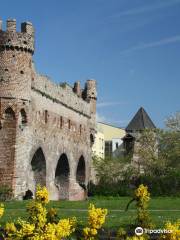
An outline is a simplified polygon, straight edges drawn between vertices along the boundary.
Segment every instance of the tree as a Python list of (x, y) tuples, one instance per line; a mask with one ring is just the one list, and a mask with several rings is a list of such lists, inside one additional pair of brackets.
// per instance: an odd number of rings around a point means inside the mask
[(180, 112), (176, 112), (175, 114), (167, 118), (165, 122), (167, 128), (172, 131), (179, 132), (180, 130)]
[(159, 153), (162, 159), (163, 158), (166, 162), (166, 164), (168, 168), (180, 169), (180, 112), (178, 112), (168, 118), (167, 117), (166, 124), (167, 130), (163, 131), (161, 135), (159, 146)]
[(159, 146), (159, 140), (161, 132), (161, 131), (157, 129), (155, 130), (146, 129), (142, 131), (138, 139), (137, 138), (138, 144), (138, 145), (136, 149), (136, 153), (138, 157), (138, 165), (140, 165), (146, 175), (160, 175), (164, 171), (165, 165), (164, 161), (160, 158), (158, 150)]
[(127, 174), (127, 168), (129, 173), (130, 173), (130, 161), (129, 157), (123, 158), (125, 157), (113, 158), (114, 157), (110, 158), (107, 157), (103, 159), (96, 156), (94, 156), (93, 159), (93, 164), (96, 174), (97, 179), (98, 177), (98, 181), (106, 183), (113, 183), (124, 178), (124, 177), (128, 177)]
[(137, 152), (139, 156), (139, 164), (143, 167), (145, 174), (150, 175), (157, 175), (166, 174), (170, 170), (176, 170), (180, 169), (180, 113), (176, 113), (176, 114), (167, 118), (166, 123), (166, 130), (146, 130), (142, 132), (138, 140), (139, 142), (139, 146)]

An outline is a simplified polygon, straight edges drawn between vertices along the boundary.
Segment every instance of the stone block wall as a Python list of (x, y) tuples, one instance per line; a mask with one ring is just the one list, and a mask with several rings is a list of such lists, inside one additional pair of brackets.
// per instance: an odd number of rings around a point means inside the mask
[(13, 190), (14, 196), (21, 199), (25, 193), (29, 188), (34, 194), (37, 184), (46, 185), (50, 193), (50, 199), (65, 199), (76, 200), (83, 199), (86, 194), (86, 186), (89, 180), (90, 175), (91, 155), (91, 147), (95, 132), (96, 98), (96, 84), (95, 80), (88, 80), (83, 90), (78, 82), (75, 83), (74, 88), (64, 83), (58, 85), (52, 82), (48, 77), (38, 74), (32, 64), (32, 56), (34, 52), (34, 28), (30, 22), (21, 24), (21, 32), (16, 32), (16, 20), (8, 20), (6, 32), (2, 30), (1, 21), (0, 24), (0, 185), (10, 185)]

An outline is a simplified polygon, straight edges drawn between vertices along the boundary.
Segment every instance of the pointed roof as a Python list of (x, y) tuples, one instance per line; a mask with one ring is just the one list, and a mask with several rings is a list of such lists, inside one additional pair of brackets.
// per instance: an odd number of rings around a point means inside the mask
[(144, 109), (145, 108), (141, 107), (130, 122), (126, 128), (127, 133), (129, 131), (136, 131), (146, 129), (152, 129), (156, 128), (156, 127), (150, 118), (147, 113)]

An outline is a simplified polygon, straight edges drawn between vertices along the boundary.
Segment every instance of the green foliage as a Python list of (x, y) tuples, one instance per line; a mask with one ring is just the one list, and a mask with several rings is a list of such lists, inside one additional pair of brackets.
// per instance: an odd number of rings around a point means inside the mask
[(180, 196), (180, 172), (177, 170), (171, 170), (166, 173), (167, 174), (160, 176), (144, 175), (138, 176), (140, 177), (136, 180), (135, 185), (138, 186), (139, 184), (143, 184), (147, 185), (150, 191), (152, 196)]
[(121, 196), (131, 196), (133, 191), (132, 187), (130, 187), (129, 182), (119, 180), (119, 181), (112, 183), (105, 182), (101, 181), (96, 185), (91, 182), (88, 187), (88, 192), (89, 196), (110, 196), (114, 197)]
[(4, 201), (12, 199), (12, 189), (7, 185), (1, 185), (0, 188), (0, 201)]
[(130, 164), (130, 160), (129, 156), (125, 157), (113, 158), (112, 156), (111, 158), (107, 157), (103, 159), (96, 156), (94, 156), (93, 159), (93, 164), (96, 174), (97, 178), (100, 182), (109, 184), (113, 183), (117, 183), (118, 181), (128, 177), (128, 174), (132, 173), (132, 167)]
[(175, 115), (168, 118), (166, 122), (167, 129), (163, 130), (155, 129), (157, 130), (146, 130), (142, 132), (138, 140), (139, 142), (139, 147), (137, 153), (139, 155), (140, 159), (139, 163), (143, 168), (146, 175), (154, 175), (152, 176), (160, 175), (164, 176), (168, 174), (169, 169), (175, 169), (180, 171), (180, 113), (176, 113)]
[(170, 168), (179, 169), (180, 171), (180, 131), (173, 131), (167, 130), (161, 132), (159, 143), (159, 157), (164, 163), (166, 170)]
[(125, 240), (127, 236), (127, 233), (124, 228), (120, 227), (117, 232), (116, 236), (116, 240), (122, 239), (120, 240)]

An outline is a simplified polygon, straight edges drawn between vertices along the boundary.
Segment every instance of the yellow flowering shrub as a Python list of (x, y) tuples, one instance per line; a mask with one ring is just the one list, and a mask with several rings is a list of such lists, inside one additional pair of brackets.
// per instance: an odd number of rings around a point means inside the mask
[(147, 240), (149, 238), (142, 236), (133, 236), (131, 237), (127, 237), (126, 240)]
[(159, 239), (162, 240), (179, 240), (180, 238), (180, 219), (178, 219), (177, 222), (173, 223), (169, 222), (171, 221), (166, 222), (164, 229), (172, 231), (172, 232), (164, 234), (161, 235)]
[[(25, 220), (20, 219), (15, 223), (7, 223), (5, 227), (5, 239), (8, 240), (25, 240), (23, 239), (30, 240), (60, 240), (71, 235), (75, 230), (76, 222), (76, 218), (68, 219), (62, 219), (55, 223), (48, 222), (47, 217), (47, 212), (46, 205), (49, 201), (48, 196), (48, 192), (46, 188), (38, 186), (37, 191), (35, 196), (35, 200), (31, 201), (27, 208), (29, 215), (28, 221), (23, 221)], [(56, 216), (56, 211), (51, 209), (51, 214)]]
[(141, 184), (134, 192), (134, 197), (128, 204), (126, 208), (126, 210), (127, 210), (130, 204), (134, 201), (136, 201), (137, 213), (136, 225), (139, 226), (140, 226), (143, 228), (152, 228), (154, 227), (151, 221), (148, 210), (147, 211), (149, 200), (150, 202), (150, 194), (148, 191), (148, 187)]
[(135, 198), (137, 201), (137, 206), (145, 209), (146, 208), (147, 208), (149, 200), (150, 200), (150, 193), (148, 191), (148, 187), (143, 185), (142, 183), (135, 191), (134, 193), (135, 197)]
[(89, 208), (88, 215), (89, 213), (88, 222), (89, 226), (91, 226), (91, 228), (100, 229), (105, 222), (105, 220), (107, 213), (107, 209), (95, 208), (96, 207), (92, 204), (91, 203)]
[(62, 239), (63, 237), (67, 237), (71, 235), (71, 233), (75, 231), (76, 218), (71, 218), (73, 219), (61, 219), (56, 226), (56, 231), (57, 239)]
[(4, 212), (4, 205), (2, 204), (0, 204), (0, 218), (3, 216)]
[(43, 204), (47, 204), (49, 201), (49, 195), (46, 187), (42, 187), (41, 189), (40, 185), (38, 185), (36, 191), (36, 196), (35, 194), (36, 201), (38, 201), (42, 203)]
[(5, 231), (7, 231), (10, 237), (11, 236), (17, 231), (17, 229), (14, 223), (6, 223), (5, 227)]
[(36, 228), (43, 228), (47, 221), (46, 214), (47, 216), (47, 211), (45, 207), (39, 202), (33, 201), (32, 200), (28, 206), (27, 205), (27, 210), (29, 214), (29, 219), (28, 219), (30, 222), (35, 224), (36, 226)]
[(105, 222), (106, 217), (107, 213), (107, 209), (95, 208), (96, 207), (92, 204), (90, 204), (88, 214), (88, 227), (85, 227), (83, 230), (83, 235), (85, 240), (94, 240), (96, 235), (97, 235), (98, 231), (96, 230), (99, 230)]
[(57, 223), (58, 221), (58, 217), (57, 210), (54, 208), (50, 208), (49, 210), (48, 208), (47, 217), (47, 221), (51, 223)]

